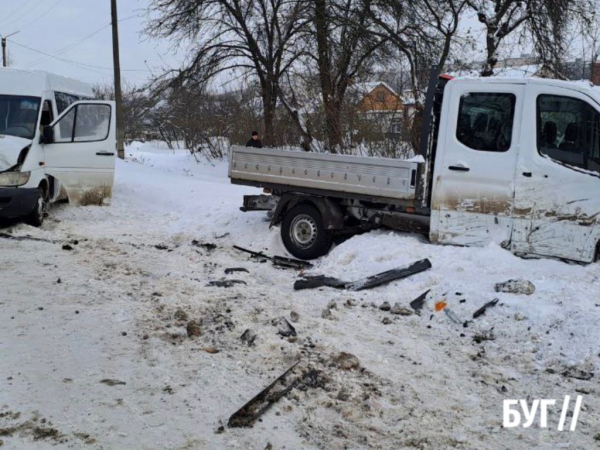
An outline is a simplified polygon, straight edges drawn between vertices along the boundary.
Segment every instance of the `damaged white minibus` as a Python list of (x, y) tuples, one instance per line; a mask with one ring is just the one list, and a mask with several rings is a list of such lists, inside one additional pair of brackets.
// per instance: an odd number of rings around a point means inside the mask
[(116, 141), (115, 107), (112, 101), (94, 101), (92, 89), (87, 85), (78, 81), (45, 72), (10, 69), (0, 69), (0, 218), (10, 219), (25, 218), (29, 224), (38, 226), (42, 224), (48, 205), (62, 199), (75, 204), (103, 203), (110, 200), (114, 176)]

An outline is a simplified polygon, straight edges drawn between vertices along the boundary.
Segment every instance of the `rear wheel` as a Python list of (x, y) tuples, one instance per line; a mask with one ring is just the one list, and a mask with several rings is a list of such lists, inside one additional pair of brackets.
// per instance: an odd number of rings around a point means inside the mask
[(314, 259), (324, 255), (330, 250), (332, 243), (332, 233), (324, 227), (322, 217), (319, 211), (313, 206), (304, 204), (296, 206), (286, 213), (281, 226), (281, 236), (286, 249), (294, 256), (301, 259)]
[(40, 227), (43, 223), (47, 209), (47, 202), (45, 192), (43, 189), (39, 189), (39, 194), (34, 210), (27, 216), (26, 221), (28, 224), (36, 227)]

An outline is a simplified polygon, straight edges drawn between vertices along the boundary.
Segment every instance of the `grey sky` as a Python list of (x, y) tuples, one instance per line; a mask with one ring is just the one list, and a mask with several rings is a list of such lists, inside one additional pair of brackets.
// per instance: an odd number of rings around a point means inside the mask
[[(0, 0), (0, 35), (5, 36), (15, 31), (21, 31), (9, 39), (8, 49), (14, 67), (29, 69), (39, 69), (75, 78), (90, 83), (112, 83), (112, 45), (110, 23), (110, 0)], [(180, 67), (181, 51), (178, 59), (170, 42), (151, 40), (143, 34), (146, 10), (150, 0), (118, 0), (122, 77), (126, 84), (142, 84), (150, 78), (152, 71), (157, 74), (165, 67)], [(215, 89), (224, 88), (236, 80), (233, 73), (224, 73), (215, 80)], [(467, 17), (462, 24), (461, 29), (472, 28), (476, 30), (481, 28), (475, 18)], [(479, 38), (479, 47), (484, 44)]]
[[(10, 56), (14, 62), (13, 67), (43, 70), (79, 79), (89, 83), (112, 82), (112, 46), (110, 22), (110, 0), (0, 0), (0, 35), (7, 35), (15, 31), (21, 31), (9, 39), (8, 48)], [(166, 65), (179, 66), (178, 61), (169, 43), (162, 43), (149, 39), (142, 34), (148, 0), (118, 0), (122, 76), (124, 81), (133, 84), (141, 84), (149, 78), (150, 72)], [(29, 49), (57, 56), (50, 58)], [(97, 33), (81, 42), (80, 41), (97, 31)], [(79, 43), (71, 48), (66, 47)]]

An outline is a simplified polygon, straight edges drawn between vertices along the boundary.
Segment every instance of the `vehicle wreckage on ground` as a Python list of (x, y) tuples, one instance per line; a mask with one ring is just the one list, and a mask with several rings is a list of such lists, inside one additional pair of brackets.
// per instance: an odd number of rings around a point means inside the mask
[(85, 84), (71, 79), (39, 71), (0, 69), (0, 218), (14, 219), (24, 217), (33, 225), (41, 225), (47, 208), (49, 204), (63, 199), (75, 204), (105, 204), (110, 198), (114, 175), (116, 140), (115, 108), (112, 101), (94, 101), (92, 89)]
[(232, 147), (228, 172), (232, 183), (265, 188), (271, 195), (245, 196), (242, 211), (272, 210), (272, 225), (281, 225), (281, 237), (288, 251), (298, 258), (313, 259), (328, 252), (336, 235), (383, 227), (427, 235), (432, 243), (477, 246), (495, 242), (516, 254), (553, 257), (589, 263), (599, 259), (600, 248), (600, 92), (585, 84), (541, 79), (461, 79), (432, 75), (426, 97), (419, 155), (411, 160), (405, 160), (239, 147)]

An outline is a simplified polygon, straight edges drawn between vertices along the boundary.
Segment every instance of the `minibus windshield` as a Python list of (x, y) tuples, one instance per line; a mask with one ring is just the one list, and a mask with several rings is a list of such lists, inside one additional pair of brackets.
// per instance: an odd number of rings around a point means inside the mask
[(29, 139), (33, 139), (35, 135), (39, 112), (40, 101), (39, 97), (4, 95), (0, 95), (0, 135), (9, 135)]

